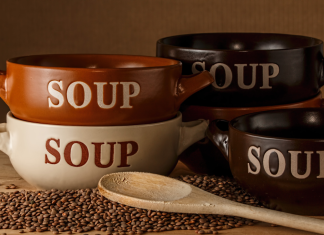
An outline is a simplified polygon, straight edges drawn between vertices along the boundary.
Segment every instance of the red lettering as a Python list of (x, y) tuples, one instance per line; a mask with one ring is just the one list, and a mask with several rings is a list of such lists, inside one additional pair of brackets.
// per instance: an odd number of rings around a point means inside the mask
[[(64, 153), (64, 157), (67, 163), (72, 166), (76, 167), (80, 167), (84, 165), (88, 160), (89, 156), (89, 152), (86, 145), (83, 143), (78, 141), (74, 141), (69, 143), (68, 143), (66, 147), (65, 148)], [(79, 165), (76, 165), (72, 163), (71, 156), (71, 151), (73, 144), (79, 144), (81, 148), (82, 153), (81, 157), (81, 161)]]
[(57, 150), (50, 146), (50, 141), (52, 141), (52, 140), (56, 143), (59, 148), (60, 146), (60, 140), (58, 139), (51, 138), (46, 141), (46, 149), (50, 154), (54, 156), (56, 160), (54, 161), (56, 162), (53, 162), (49, 161), (48, 156), (47, 158), (47, 154), (45, 154), (45, 164), (57, 164), (60, 160), (60, 154)]
[(95, 165), (98, 167), (102, 168), (106, 168), (110, 167), (113, 163), (114, 155), (114, 144), (115, 146), (116, 142), (108, 142), (107, 144), (111, 145), (110, 146), (110, 159), (108, 163), (108, 164), (105, 165), (101, 164), (101, 145), (105, 143), (95, 143), (93, 142), (91, 143), (95, 145)]
[[(121, 164), (117, 167), (126, 167), (131, 166), (127, 164), (127, 157), (134, 155), (138, 150), (138, 144), (136, 142), (132, 141), (126, 141), (124, 142), (119, 142), (117, 143), (121, 145)], [(127, 146), (129, 143), (132, 147), (131, 151), (128, 155), (127, 152)]]

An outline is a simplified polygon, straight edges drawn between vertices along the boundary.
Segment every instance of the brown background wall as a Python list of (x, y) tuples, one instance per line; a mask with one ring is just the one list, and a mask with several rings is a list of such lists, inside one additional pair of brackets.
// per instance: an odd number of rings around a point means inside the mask
[[(272, 32), (304, 35), (324, 39), (324, 0), (318, 0), (113, 0), (0, 0), (0, 69), (5, 70), (5, 59), (23, 55), (51, 53), (104, 53), (127, 54), (155, 55), (155, 41), (162, 37), (179, 34), (209, 32)], [(8, 108), (0, 101), (0, 113), (5, 113)], [(4, 121), (4, 115), (0, 115), (0, 122)]]

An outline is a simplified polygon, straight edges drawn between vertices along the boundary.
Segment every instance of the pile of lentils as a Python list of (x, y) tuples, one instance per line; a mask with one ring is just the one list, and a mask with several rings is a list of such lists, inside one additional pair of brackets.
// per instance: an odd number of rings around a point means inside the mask
[[(258, 221), (251, 220), (233, 216), (201, 214), (169, 213), (142, 209), (130, 207), (107, 199), (101, 195), (97, 189), (65, 190), (64, 191), (53, 189), (45, 191), (17, 191), (8, 193), (0, 192), (0, 228), (5, 229), (19, 230), (20, 234), (26, 231), (35, 232), (52, 231), (55, 235), (65, 231), (69, 234), (76, 233), (85, 233), (89, 231), (94, 230), (107, 234), (119, 235), (128, 234), (142, 234), (146, 232), (159, 232), (171, 230), (196, 230), (196, 233), (203, 234), (217, 234), (219, 230), (237, 228), (246, 225), (252, 225)], [(263, 207), (259, 202), (241, 189), (234, 179), (230, 178), (211, 176), (203, 176), (196, 175), (192, 176), (180, 176), (177, 179), (188, 183), (219, 196), (235, 201), (255, 206)]]

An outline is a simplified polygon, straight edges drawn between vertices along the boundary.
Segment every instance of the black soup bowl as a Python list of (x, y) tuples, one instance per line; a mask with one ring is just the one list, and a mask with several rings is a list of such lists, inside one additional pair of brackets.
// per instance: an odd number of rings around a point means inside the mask
[(167, 37), (157, 41), (156, 56), (175, 59), (183, 63), (183, 75), (194, 74), (207, 69), (215, 79), (214, 83), (191, 96), (184, 104), (191, 105), (198, 105), (214, 107), (249, 107), (286, 104), (303, 101), (316, 96), (324, 82), (323, 73), (323, 42), (315, 38), (303, 36), (281, 34), (259, 33), (208, 33), (204, 34), (192, 34)]

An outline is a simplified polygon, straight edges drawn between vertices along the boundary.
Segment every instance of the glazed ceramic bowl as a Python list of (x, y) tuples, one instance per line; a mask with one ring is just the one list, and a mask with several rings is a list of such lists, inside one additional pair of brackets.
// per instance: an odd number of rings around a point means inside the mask
[(0, 150), (8, 155), (13, 166), (17, 173), (29, 183), (41, 189), (72, 189), (96, 187), (100, 178), (105, 174), (123, 171), (135, 171), (148, 172), (165, 175), (169, 174), (175, 166), (178, 160), (178, 155), (191, 144), (203, 138), (208, 125), (208, 121), (200, 120), (186, 123), (182, 123), (182, 116), (180, 111), (176, 117), (168, 121), (151, 124), (123, 126), (72, 126), (41, 124), (19, 120), (9, 112), (7, 116), (7, 124), (1, 124), (0, 132)]
[(224, 157), (228, 159), (233, 176), (245, 190), (255, 196), (261, 201), (265, 203), (274, 209), (297, 214), (310, 215), (324, 215), (324, 206), (323, 202), (324, 194), (324, 109), (320, 108), (306, 108), (304, 109), (292, 109), (274, 110), (244, 115), (234, 119), (229, 122), (222, 120), (216, 120), (212, 122), (207, 132), (207, 136), (220, 150), (223, 153)]
[(85, 125), (89, 126), (102, 125), (130, 125), (160, 122), (174, 118), (178, 112), (180, 104), (189, 96), (213, 82), (213, 78), (207, 71), (194, 76), (181, 76), (182, 64), (178, 61), (153, 57), (121, 55), (35, 55), (15, 58), (7, 60), (7, 72), (0, 71), (0, 96), (8, 105), (14, 116), (23, 120), (40, 123), (67, 125)]
[(186, 100), (185, 104), (215, 107), (255, 107), (267, 105), (278, 105), (299, 102), (315, 96), (324, 83), (323, 70), (323, 42), (318, 39), (309, 37), (292, 35), (263, 33), (206, 33), (204, 34), (196, 34), (180, 35), (163, 38), (157, 41), (157, 56), (179, 60), (183, 63), (182, 74), (187, 75), (194, 74), (204, 70), (208, 70), (215, 79), (214, 83), (198, 92)]
[[(283, 105), (254, 107), (235, 107), (237, 108), (229, 107), (210, 107), (189, 105), (187, 106), (182, 105), (181, 109), (183, 116), (183, 121), (191, 121), (199, 119), (206, 119), (210, 121), (221, 119), (229, 121), (235, 118), (246, 114), (270, 110), (315, 107), (321, 107), (322, 102), (320, 93), (316, 96), (306, 101)], [(228, 162), (225, 159), (220, 151), (210, 142), (208, 138), (206, 138), (192, 145), (181, 154), (179, 158), (189, 169), (197, 173), (202, 174), (232, 176)]]

